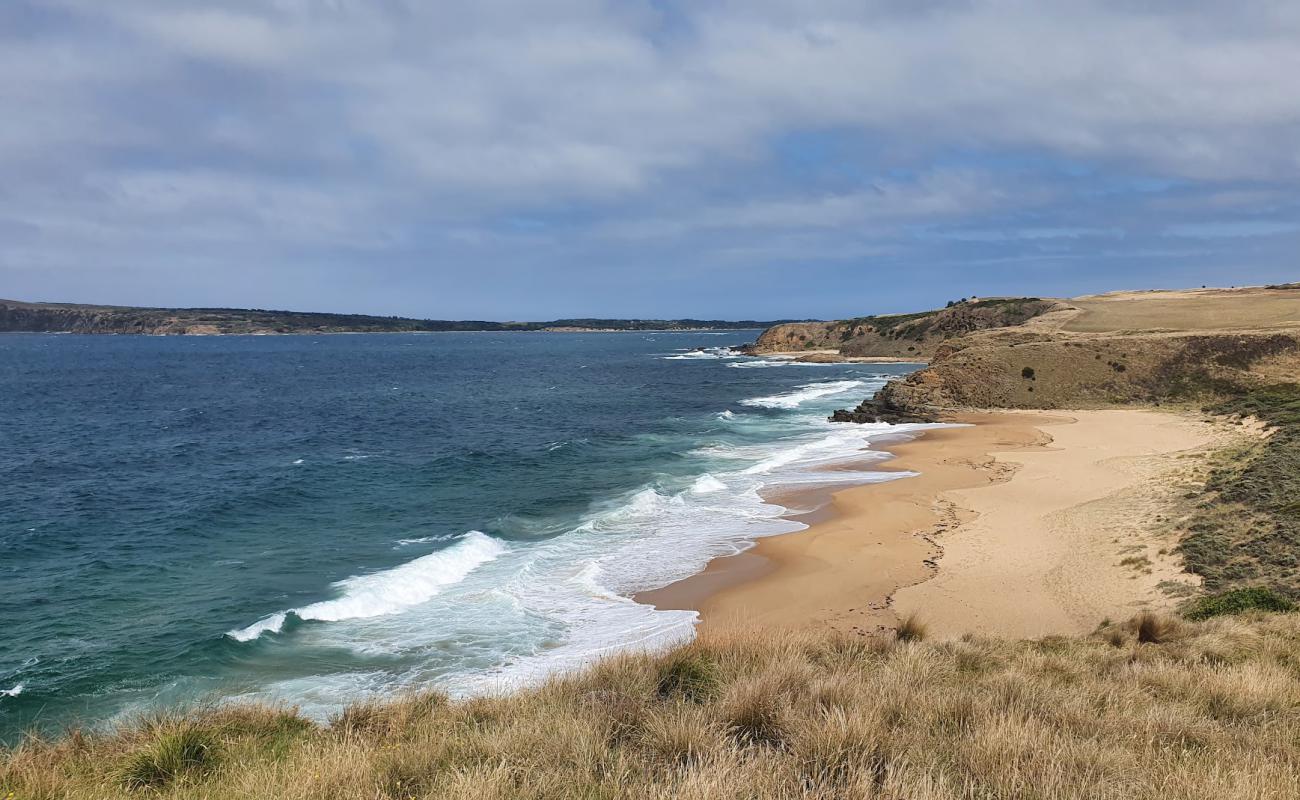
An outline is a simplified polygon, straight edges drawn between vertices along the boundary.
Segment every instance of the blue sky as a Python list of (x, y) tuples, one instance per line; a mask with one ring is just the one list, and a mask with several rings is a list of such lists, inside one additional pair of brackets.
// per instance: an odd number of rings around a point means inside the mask
[(917, 309), (969, 294), (1069, 295), (1112, 289), (1261, 283), (1300, 279), (1300, 3), (1084, 0), (649, 1), (183, 0), (5, 0), (0, 18), (0, 297), (100, 303), (294, 308), (454, 318), (541, 319), (566, 316), (829, 317)]

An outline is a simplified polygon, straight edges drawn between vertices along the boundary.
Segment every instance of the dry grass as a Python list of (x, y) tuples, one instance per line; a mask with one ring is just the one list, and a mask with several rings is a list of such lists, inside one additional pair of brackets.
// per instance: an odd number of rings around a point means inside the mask
[(698, 642), (663, 656), (620, 656), (590, 670), (516, 695), (450, 702), (436, 693), (353, 707), (325, 727), (307, 723), (288, 711), (263, 708), (217, 709), (151, 719), (114, 734), (73, 733), (54, 741), (30, 741), (0, 757), (0, 797), (86, 799), (115, 797), (394, 800), (401, 798), (905, 798), (912, 800), (996, 798), (1300, 798), (1300, 614), (1256, 614), (1173, 625), (1155, 616), (1103, 627), (1090, 637), (1011, 642), (970, 638), (951, 642), (851, 639), (809, 634), (736, 636)]
[(924, 641), (929, 627), (915, 614), (910, 614), (901, 620), (899, 625), (895, 632), (896, 638), (902, 642)]

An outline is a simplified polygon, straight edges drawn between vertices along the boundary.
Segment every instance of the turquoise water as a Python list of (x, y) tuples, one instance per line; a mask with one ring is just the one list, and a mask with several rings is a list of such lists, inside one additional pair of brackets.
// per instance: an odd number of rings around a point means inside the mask
[(824, 416), (867, 395), (909, 366), (811, 365), (733, 356), (722, 347), (752, 339), (756, 332), (598, 334), (496, 333), (184, 338), (5, 335), (0, 345), (0, 738), (27, 727), (110, 721), (151, 707), (229, 698), (284, 701), (322, 718), (350, 699), (433, 683), (459, 693), (511, 686), (620, 648), (662, 645), (691, 636), (694, 613), (656, 610), (630, 601), (629, 595), (689, 575), (715, 555), (737, 551), (755, 538), (800, 528), (758, 495), (761, 489), (884, 479), (884, 474), (819, 468), (864, 461), (869, 439), (906, 433), (908, 427), (833, 425)]

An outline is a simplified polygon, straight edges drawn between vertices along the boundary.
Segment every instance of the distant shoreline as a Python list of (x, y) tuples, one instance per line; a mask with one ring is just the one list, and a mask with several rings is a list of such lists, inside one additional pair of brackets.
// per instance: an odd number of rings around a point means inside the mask
[(0, 332), (107, 334), (221, 335), (260, 335), (309, 333), (500, 332), (669, 332), (760, 331), (789, 320), (770, 321), (742, 319), (574, 317), (529, 321), (458, 320), (262, 309), (214, 308), (153, 308), (29, 302), (0, 299)]
[[(644, 333), (677, 334), (700, 333), (750, 333), (764, 328), (750, 328), (631, 329), (558, 329), (450, 330), (397, 330), (387, 331), (357, 330), (315, 331), (311, 330), (236, 332), (182, 332), (166, 333), (102, 331), (48, 330), (2, 330), (0, 335), (53, 335), (146, 337), (163, 338), (201, 338), (243, 336), (373, 335), (396, 335), (467, 334), (569, 334), (592, 333), (627, 334)], [(917, 362), (897, 362), (902, 363), (921, 363)]]

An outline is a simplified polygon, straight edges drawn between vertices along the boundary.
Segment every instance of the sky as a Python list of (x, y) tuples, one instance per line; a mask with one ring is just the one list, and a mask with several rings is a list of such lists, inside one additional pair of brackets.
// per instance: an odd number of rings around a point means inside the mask
[(1253, 284), (1300, 280), (1300, 6), (1295, 0), (799, 0), (211, 0), (5, 0), (0, 5), (0, 298), (141, 305), (258, 307), (477, 319), (546, 319), (574, 316), (749, 318), (824, 318), (914, 310), (970, 295), (1068, 296), (1115, 289)]

